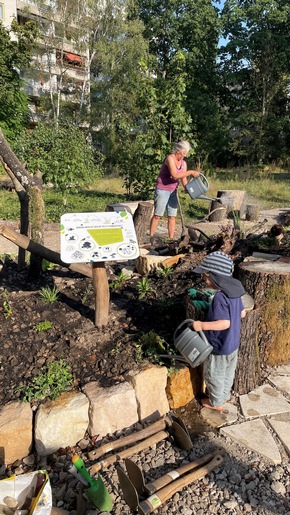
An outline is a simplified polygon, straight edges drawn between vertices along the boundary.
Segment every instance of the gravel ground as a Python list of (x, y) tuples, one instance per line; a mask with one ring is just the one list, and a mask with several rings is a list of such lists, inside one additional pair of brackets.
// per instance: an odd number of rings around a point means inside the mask
[[(279, 465), (271, 464), (252, 452), (233, 443), (228, 439), (215, 432), (191, 435), (193, 443), (193, 449), (189, 451), (180, 450), (169, 440), (165, 440), (150, 449), (136, 455), (132, 458), (142, 468), (146, 484), (187, 462), (194, 460), (222, 447), (224, 453), (224, 462), (208, 475), (177, 492), (156, 511), (161, 514), (203, 515), (207, 513), (222, 515), (223, 514), (290, 514), (290, 464), (284, 450), (280, 449), (283, 462)], [(53, 504), (68, 511), (72, 515), (90, 515), (99, 514), (98, 510), (84, 500), (81, 484), (65, 471), (65, 466), (75, 452), (81, 455), (88, 465), (87, 453), (92, 447), (91, 439), (85, 438), (73, 449), (63, 449), (39, 463), (38, 468), (44, 467), (49, 471), (53, 494)], [(111, 495), (113, 503), (112, 514), (119, 515), (133, 513), (124, 501), (115, 466), (113, 465), (101, 472), (101, 476)], [(25, 463), (16, 463), (14, 472), (21, 473), (36, 467), (32, 456), (25, 459)], [(128, 431), (108, 436), (108, 441), (129, 433)], [(120, 464), (123, 469), (125, 465), (121, 460)], [(134, 429), (141, 429), (140, 425)]]

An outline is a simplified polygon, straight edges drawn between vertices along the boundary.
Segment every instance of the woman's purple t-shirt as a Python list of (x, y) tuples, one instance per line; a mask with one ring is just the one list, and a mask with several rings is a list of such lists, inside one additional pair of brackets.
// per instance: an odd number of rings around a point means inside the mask
[[(157, 178), (156, 187), (158, 189), (169, 191), (173, 192), (178, 187), (179, 181), (178, 179), (173, 179), (171, 176), (170, 171), (168, 167), (165, 163), (165, 161), (164, 161), (161, 167), (160, 172)], [(180, 167), (176, 167), (177, 172), (182, 172), (184, 167), (185, 162), (182, 160), (178, 163), (180, 163)]]
[(240, 341), (241, 319), (241, 313), (244, 308), (240, 297), (236, 298), (228, 298), (222, 291), (218, 291), (215, 295), (210, 305), (206, 319), (207, 321), (226, 320), (230, 320), (230, 326), (228, 329), (219, 331), (207, 330), (204, 333), (210, 343), (213, 347), (213, 354), (224, 355), (228, 355), (238, 349)]

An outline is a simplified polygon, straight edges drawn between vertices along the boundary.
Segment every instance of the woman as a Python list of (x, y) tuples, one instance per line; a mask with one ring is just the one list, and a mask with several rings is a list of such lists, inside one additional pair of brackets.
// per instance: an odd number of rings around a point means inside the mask
[(174, 239), (175, 227), (178, 203), (177, 194), (177, 189), (180, 179), (184, 187), (187, 183), (187, 178), (190, 174), (194, 177), (199, 177), (199, 172), (194, 170), (187, 171), (187, 165), (184, 160), (191, 148), (190, 144), (186, 141), (182, 140), (175, 144), (172, 153), (167, 156), (162, 165), (157, 179), (154, 197), (154, 214), (151, 220), (150, 227), (150, 241), (152, 242), (161, 216), (163, 216), (166, 208), (168, 220), (168, 233), (169, 239)]

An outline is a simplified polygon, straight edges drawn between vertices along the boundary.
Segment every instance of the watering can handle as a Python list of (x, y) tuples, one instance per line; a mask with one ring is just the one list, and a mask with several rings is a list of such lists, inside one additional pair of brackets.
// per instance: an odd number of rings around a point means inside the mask
[[(192, 328), (192, 323), (195, 321), (192, 319), (186, 319), (180, 324), (179, 325), (176, 329), (174, 333), (173, 339), (175, 340), (175, 339), (177, 335), (179, 330), (185, 325), (189, 323), (191, 324), (190, 328), (193, 330)], [(204, 342), (204, 343), (208, 344), (208, 342), (206, 337), (202, 331), (197, 332), (199, 333)]]
[(202, 178), (202, 179), (206, 185), (207, 189), (209, 188), (209, 183), (205, 175), (201, 173), (200, 174), (198, 177)]

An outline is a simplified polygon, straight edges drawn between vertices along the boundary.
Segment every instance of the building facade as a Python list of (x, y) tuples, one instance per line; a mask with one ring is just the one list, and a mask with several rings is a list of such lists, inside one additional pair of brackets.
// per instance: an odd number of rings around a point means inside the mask
[(36, 124), (43, 115), (39, 107), (41, 98), (45, 95), (54, 103), (53, 109), (59, 109), (60, 103), (68, 101), (72, 104), (78, 104), (89, 98), (90, 78), (88, 51), (83, 44), (81, 52), (79, 49), (78, 38), (73, 36), (77, 34), (77, 27), (72, 23), (62, 20), (54, 8), (53, 0), (42, 2), (35, 0), (0, 0), (0, 17), (4, 26), (9, 27), (14, 18), (22, 25), (29, 21), (35, 21), (39, 31), (39, 38), (33, 51), (31, 68), (21, 72), (24, 83), (24, 91), (30, 98), (31, 125)]

